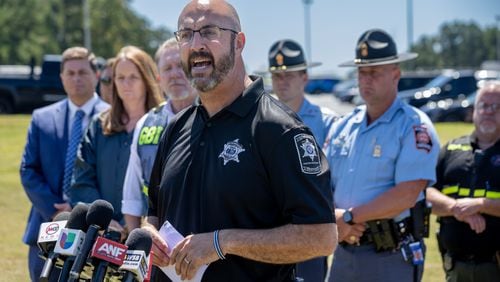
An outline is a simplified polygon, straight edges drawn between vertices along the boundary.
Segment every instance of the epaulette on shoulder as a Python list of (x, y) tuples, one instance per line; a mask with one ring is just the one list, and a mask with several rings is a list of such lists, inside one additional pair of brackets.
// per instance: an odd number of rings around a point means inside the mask
[(154, 107), (151, 111), (155, 113), (158, 113), (167, 103), (167, 101), (163, 101), (165, 102), (160, 103), (158, 106)]
[(466, 135), (456, 138), (452, 139), (449, 143), (450, 144), (470, 144), (471, 140), (470, 139), (470, 135)]
[(401, 107), (401, 108), (406, 116), (412, 120), (412, 122), (419, 123), (427, 123), (431, 122), (424, 112), (417, 108), (406, 104)]

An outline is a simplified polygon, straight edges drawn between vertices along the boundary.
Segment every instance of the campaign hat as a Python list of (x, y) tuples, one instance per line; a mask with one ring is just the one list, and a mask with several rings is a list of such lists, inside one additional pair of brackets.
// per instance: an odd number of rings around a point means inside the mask
[(355, 53), (355, 59), (338, 65), (341, 67), (351, 67), (374, 66), (398, 63), (414, 59), (419, 55), (416, 53), (400, 53), (398, 54), (395, 42), (389, 34), (380, 29), (370, 29), (362, 34), (357, 43)]
[(305, 57), (303, 50), (300, 45), (296, 42), (292, 40), (288, 39), (284, 39), (276, 42), (270, 48), (268, 57), (269, 61), (269, 70), (271, 73), (278, 72), (287, 72), (305, 70), (305, 69), (321, 65), (322, 64), (318, 62), (312, 63), (307, 63)]

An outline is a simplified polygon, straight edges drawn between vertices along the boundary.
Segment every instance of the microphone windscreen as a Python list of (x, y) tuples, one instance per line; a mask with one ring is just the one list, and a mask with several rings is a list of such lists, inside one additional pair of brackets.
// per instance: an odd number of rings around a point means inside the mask
[(58, 213), (53, 219), (53, 221), (59, 221), (68, 220), (70, 215), (70, 212), (66, 211), (65, 211)]
[(137, 228), (133, 230), (132, 230), (129, 235), (125, 243), (125, 245), (127, 245), (129, 250), (141, 250), (145, 252), (147, 257), (147, 255), (149, 255), (152, 245), (152, 238), (150, 233), (143, 229)]
[(86, 218), (87, 212), (88, 214), (89, 207), (88, 205), (83, 203), (78, 203), (73, 209), (69, 217), (68, 221), (66, 225), (66, 228), (78, 230), (80, 230), (84, 232), (87, 232), (88, 226)]
[(100, 227), (100, 229), (107, 229), (108, 226), (112, 218), (114, 211), (113, 206), (107, 201), (99, 199), (93, 202), (90, 206), (88, 212), (86, 216), (86, 220), (88, 225), (96, 225)]

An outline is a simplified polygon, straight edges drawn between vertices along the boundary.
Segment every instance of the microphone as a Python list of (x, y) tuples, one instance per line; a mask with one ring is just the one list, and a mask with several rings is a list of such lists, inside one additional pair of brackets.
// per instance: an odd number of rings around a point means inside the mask
[(54, 248), (60, 232), (62, 228), (66, 225), (69, 214), (68, 212), (61, 212), (50, 222), (45, 222), (40, 225), (39, 235), (38, 237), (37, 244), (43, 256), (46, 257)]
[(99, 231), (107, 228), (112, 218), (114, 211), (113, 206), (108, 202), (104, 200), (95, 200), (90, 206), (86, 218), (87, 223), (89, 226), (87, 233), (80, 252), (76, 257), (72, 267), (70, 273), (69, 281), (77, 281), (83, 268), (91, 249), (95, 242)]
[(59, 213), (55, 216), (53, 221), (51, 222), (42, 223), (40, 227), (39, 236), (37, 243), (42, 253), (42, 257), (46, 259), (39, 278), (42, 282), (48, 281), (51, 272), (54, 264), (58, 257), (58, 254), (53, 250), (57, 244), (57, 238), (61, 232), (62, 229), (67, 223), (70, 213), (66, 211)]
[(62, 221), (66, 220), (67, 221), (69, 219), (70, 213), (69, 211), (64, 211), (59, 213), (54, 217), (53, 221)]
[(74, 261), (75, 257), (81, 249), (81, 246), (85, 237), (85, 233), (88, 229), (88, 225), (86, 221), (86, 217), (89, 207), (87, 204), (79, 203), (73, 208), (66, 226), (62, 231), (56, 245), (55, 251), (60, 255), (63, 262), (62, 269), (59, 277), (59, 281), (68, 281), (69, 273)]
[(125, 244), (129, 249), (126, 254), (125, 259), (120, 269), (123, 273), (124, 272), (122, 280), (124, 282), (131, 282), (136, 281), (143, 282), (148, 272), (148, 257), (151, 250), (152, 244), (152, 238), (149, 232), (143, 229), (137, 228), (132, 231), (129, 235)]
[(120, 233), (115, 231), (110, 231), (105, 233), (104, 237), (98, 237), (92, 249), (90, 257), (95, 259), (94, 264), (95, 266), (95, 261), (99, 261), (97, 265), (94, 269), (94, 273), (92, 276), (92, 282), (98, 282), (103, 281), (109, 267), (117, 266), (117, 267), (121, 266), (124, 260), (128, 247), (115, 241), (120, 239)]

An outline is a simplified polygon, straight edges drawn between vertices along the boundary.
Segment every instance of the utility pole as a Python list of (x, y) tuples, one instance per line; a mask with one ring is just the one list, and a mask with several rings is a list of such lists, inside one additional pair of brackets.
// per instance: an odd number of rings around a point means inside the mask
[(90, 25), (90, 15), (89, 0), (82, 0), (83, 2), (83, 22), (84, 42), (84, 47), (88, 49), (88, 50), (92, 50), (91, 34)]
[[(407, 0), (407, 28), (407, 51), (410, 52), (413, 44), (413, 1), (411, 0)], [(412, 61), (404, 63), (408, 69), (414, 69), (415, 63)]]
[(499, 63), (500, 61), (500, 15), (496, 15), (495, 20), (496, 18), (496, 42), (497, 52), (497, 56), (496, 58)]
[(407, 0), (407, 48), (408, 50), (406, 51), (410, 52), (413, 44), (413, 1), (411, 0)]
[(312, 61), (312, 53), (311, 48), (312, 50), (311, 43), (311, 25), (310, 12), (310, 8), (313, 2), (313, 0), (303, 0), (304, 8), (304, 15), (305, 43), (306, 47), (307, 61), (310, 62)]

